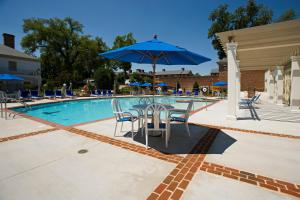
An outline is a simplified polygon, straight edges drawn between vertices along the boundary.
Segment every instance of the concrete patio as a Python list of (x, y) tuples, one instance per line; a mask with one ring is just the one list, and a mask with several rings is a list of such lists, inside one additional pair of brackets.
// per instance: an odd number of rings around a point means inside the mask
[[(180, 199), (295, 199), (300, 196), (300, 176), (298, 172), (300, 167), (300, 138), (289, 138), (278, 134), (299, 136), (300, 123), (265, 120), (258, 120), (248, 119), (236, 121), (225, 121), (226, 99), (211, 106), (192, 115), (190, 119), (191, 138), (187, 135), (184, 125), (178, 124), (172, 125), (172, 134), (168, 150), (164, 146), (164, 140), (160, 137), (150, 137), (150, 149), (146, 150), (144, 146), (144, 139), (139, 132), (132, 141), (130, 132), (130, 124), (124, 125), (124, 132), (119, 133), (118, 137), (113, 137), (115, 121), (111, 119), (71, 127), (53, 126), (19, 116), (9, 120), (0, 119), (0, 154), (2, 161), (0, 168), (0, 199), (117, 199)], [(276, 135), (259, 134), (259, 130)], [(242, 130), (230, 130), (237, 127)], [(250, 129), (254, 132), (244, 132)], [(223, 128), (211, 127), (218, 126)]]

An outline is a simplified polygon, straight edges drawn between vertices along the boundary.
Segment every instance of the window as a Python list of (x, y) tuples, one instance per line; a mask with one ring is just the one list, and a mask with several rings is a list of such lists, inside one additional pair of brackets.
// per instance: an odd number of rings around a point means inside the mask
[(8, 63), (8, 67), (9, 71), (17, 71), (17, 62), (13, 61), (9, 61)]

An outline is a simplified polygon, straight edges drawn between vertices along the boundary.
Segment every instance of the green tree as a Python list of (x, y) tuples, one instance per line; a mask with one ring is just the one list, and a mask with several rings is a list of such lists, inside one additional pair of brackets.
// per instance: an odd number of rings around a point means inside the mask
[(282, 14), (276, 21), (277, 22), (282, 22), (284, 21), (296, 19), (296, 14), (294, 10), (293, 9), (289, 9), (287, 10), (283, 13)]
[(110, 90), (114, 89), (114, 71), (110, 68), (101, 67), (96, 70), (94, 74), (94, 78), (97, 88), (104, 89), (110, 89)]
[(21, 44), (25, 52), (32, 54), (36, 53), (40, 53), (42, 73), (42, 77), (45, 83), (51, 80), (55, 85), (60, 85), (65, 82), (74, 81), (80, 82), (84, 79), (92, 76), (93, 70), (105, 65), (107, 61), (97, 55), (107, 50), (108, 48), (104, 42), (99, 38), (93, 39), (89, 36), (83, 35), (83, 25), (69, 17), (62, 19), (55, 18), (47, 19), (35, 18), (25, 19), (23, 25), (23, 30), (26, 35), (22, 39)]
[(130, 82), (135, 82), (135, 81), (139, 82), (143, 82), (144, 81), (143, 77), (140, 73), (134, 72), (132, 73), (131, 73), (129, 78), (130, 80)]
[[(112, 49), (115, 49), (130, 45), (131, 45), (137, 42), (136, 41), (135, 38), (134, 38), (132, 33), (128, 33), (128, 34), (117, 36), (114, 41)], [(128, 62), (114, 61), (112, 63), (115, 69), (117, 68), (123, 71), (125, 79), (128, 78), (127, 73), (127, 71), (131, 69), (132, 64)]]
[[(257, 4), (255, 0), (248, 0), (246, 5), (237, 7), (233, 12), (230, 12), (227, 4), (220, 5), (220, 6), (211, 12), (208, 18), (212, 23), (208, 31), (208, 38), (212, 39), (212, 44), (213, 48), (217, 50), (219, 59), (226, 57), (226, 55), (217, 37), (216, 38), (216, 33), (221, 32), (237, 29), (252, 27), (262, 25), (268, 24), (273, 22), (273, 14), (272, 10), (265, 6), (261, 4)], [(293, 19), (295, 18), (295, 12), (292, 10), (288, 10), (276, 21), (283, 21)]]

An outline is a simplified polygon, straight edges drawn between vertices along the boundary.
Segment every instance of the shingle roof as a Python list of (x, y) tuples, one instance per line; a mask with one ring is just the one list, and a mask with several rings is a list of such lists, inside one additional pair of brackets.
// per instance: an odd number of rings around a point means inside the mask
[(184, 75), (192, 73), (192, 71), (190, 70), (172, 70), (168, 71), (164, 71), (156, 72), (156, 75), (178, 75), (182, 74)]
[(6, 56), (8, 56), (17, 58), (28, 59), (37, 61), (39, 60), (35, 57), (29, 55), (22, 52), (9, 47), (2, 44), (0, 44), (0, 57), (1, 55)]

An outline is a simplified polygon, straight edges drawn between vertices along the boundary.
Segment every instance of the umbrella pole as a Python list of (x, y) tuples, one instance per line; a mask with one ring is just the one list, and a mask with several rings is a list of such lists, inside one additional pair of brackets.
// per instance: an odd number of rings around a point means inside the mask
[(153, 86), (152, 84), (153, 88), (153, 95), (155, 95), (155, 70), (156, 68), (155, 61), (152, 66), (153, 68)]

